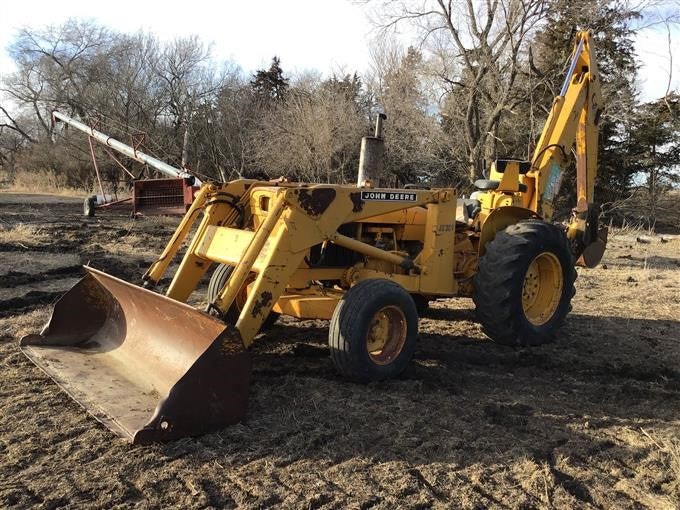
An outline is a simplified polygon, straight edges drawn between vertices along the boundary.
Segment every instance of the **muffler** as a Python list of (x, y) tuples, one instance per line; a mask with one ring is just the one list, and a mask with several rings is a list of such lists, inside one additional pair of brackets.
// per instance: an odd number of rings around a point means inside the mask
[(56, 303), (51, 317), (41, 334), (24, 336), (19, 343), (22, 352), (99, 421), (115, 433), (133, 443), (143, 444), (205, 433), (240, 421), (245, 416), (251, 372), (251, 360), (236, 329), (188, 305), (133, 285), (86, 266), (87, 275)]

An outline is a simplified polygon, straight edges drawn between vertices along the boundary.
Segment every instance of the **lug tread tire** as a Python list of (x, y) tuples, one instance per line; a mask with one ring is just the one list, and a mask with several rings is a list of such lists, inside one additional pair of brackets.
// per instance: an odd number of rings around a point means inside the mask
[(208, 284), (207, 295), (208, 303), (212, 302), (216, 298), (226, 282), (232, 270), (232, 266), (224, 264), (219, 264), (213, 273)]
[[(412, 298), (403, 287), (392, 281), (383, 279), (369, 279), (358, 283), (348, 290), (336, 307), (330, 323), (329, 332), (329, 343), (331, 358), (337, 370), (344, 376), (356, 382), (368, 382), (393, 378), (400, 374), (409, 364), (414, 352), (418, 334), (418, 314)], [(366, 336), (372, 320), (377, 311), (386, 305), (395, 305), (400, 307), (405, 316), (407, 324), (407, 333), (405, 342), (401, 352), (392, 362), (386, 365), (378, 365), (372, 361), (366, 348)]]
[[(473, 300), (476, 307), (476, 314), (485, 334), (497, 343), (512, 346), (539, 345), (551, 341), (555, 333), (563, 324), (570, 309), (570, 302), (575, 293), (576, 272), (570, 245), (563, 230), (552, 224), (539, 220), (526, 220), (510, 226), (496, 234), (495, 238), (486, 245), (486, 253), (480, 258), (478, 270), (474, 280)], [(562, 295), (555, 314), (547, 323), (540, 326), (531, 325), (525, 317), (522, 306), (522, 287), (528, 266), (535, 256), (546, 251), (553, 253), (558, 259), (562, 267), (563, 283)]]

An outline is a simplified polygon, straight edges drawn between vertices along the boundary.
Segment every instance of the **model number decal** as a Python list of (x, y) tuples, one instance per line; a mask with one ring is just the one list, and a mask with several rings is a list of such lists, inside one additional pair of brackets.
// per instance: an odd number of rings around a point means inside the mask
[(371, 191), (361, 191), (361, 199), (365, 201), (388, 201), (411, 202), (417, 202), (417, 193), (409, 192), (393, 192)]

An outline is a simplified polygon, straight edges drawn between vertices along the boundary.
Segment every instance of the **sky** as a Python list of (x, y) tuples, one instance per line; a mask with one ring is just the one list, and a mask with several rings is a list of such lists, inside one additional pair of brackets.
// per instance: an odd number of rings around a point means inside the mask
[[(370, 60), (368, 46), (375, 33), (364, 5), (346, 0), (229, 0), (216, 1), (194, 0), (189, 1), (121, 0), (106, 2), (99, 0), (30, 0), (26, 2), (0, 0), (0, 75), (13, 71), (13, 63), (6, 50), (18, 28), (59, 23), (70, 17), (93, 18), (103, 24), (122, 32), (151, 31), (164, 41), (197, 33), (206, 43), (212, 43), (213, 55), (219, 60), (231, 60), (250, 73), (259, 68), (268, 67), (274, 54), (280, 57), (284, 71), (295, 73), (316, 69), (325, 74), (368, 70)], [(665, 27), (652, 27), (636, 34), (636, 49), (643, 67), (640, 71), (639, 87), (642, 101), (663, 96), (666, 91), (669, 67)], [(673, 31), (673, 43), (676, 57), (673, 69), (672, 89), (680, 89), (680, 30)]]

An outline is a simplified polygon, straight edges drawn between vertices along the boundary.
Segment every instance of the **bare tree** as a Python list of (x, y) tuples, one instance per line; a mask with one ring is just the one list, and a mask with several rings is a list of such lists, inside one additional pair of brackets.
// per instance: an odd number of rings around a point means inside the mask
[(5, 79), (1, 90), (14, 100), (20, 108), (30, 108), (48, 141), (52, 137), (53, 129), (50, 117), (50, 111), (58, 107), (65, 106), (84, 116), (85, 110), (81, 100), (93, 93), (96, 88), (105, 86), (103, 62), (110, 58), (111, 53), (107, 49), (111, 46), (114, 37), (108, 30), (89, 21), (79, 21), (70, 19), (62, 25), (46, 27), (40, 30), (22, 29), (10, 49), (10, 53), (18, 67), (18, 71)]
[(254, 142), (256, 167), (274, 177), (284, 175), (311, 182), (347, 182), (353, 180), (358, 162), (359, 140), (366, 130), (365, 118), (352, 97), (324, 87), (320, 82), (310, 87), (311, 81), (305, 80), (306, 87), (291, 87), (286, 102), (265, 113), (255, 135)]
[(387, 184), (392, 185), (397, 181), (401, 183), (445, 184), (450, 185), (458, 184), (458, 176), (454, 175), (452, 161), (455, 156), (441, 127), (436, 116), (431, 113), (437, 109), (428, 90), (429, 84), (423, 77), (423, 58), (421, 52), (410, 46), (405, 52), (398, 43), (391, 39), (380, 38), (372, 45), (372, 59), (371, 72), (368, 78), (368, 89), (374, 101), (389, 116), (385, 126), (386, 148), (386, 161), (384, 167), (386, 173), (383, 177)]
[(217, 74), (210, 55), (210, 49), (204, 45), (197, 35), (186, 38), (177, 38), (164, 48), (160, 61), (156, 63), (156, 70), (163, 84), (163, 93), (165, 97), (165, 106), (163, 114), (172, 127), (173, 139), (168, 141), (166, 145), (178, 147), (173, 153), (181, 154), (182, 163), (186, 163), (188, 149), (189, 131), (191, 124), (191, 118), (197, 105), (208, 100), (221, 88), (223, 78)]
[(547, 0), (487, 0), (483, 2), (471, 0), (438, 0), (411, 2), (400, 0), (388, 0), (381, 3), (383, 13), (381, 25), (385, 31), (407, 22), (419, 32), (422, 46), (428, 50), (431, 57), (431, 71), (443, 86), (442, 116), (448, 117), (450, 125), (457, 126), (462, 130), (465, 144), (469, 180), (473, 181), (482, 174), (484, 156), (493, 158), (496, 154), (497, 133), (502, 118), (524, 99), (522, 90), (516, 87), (521, 65), (525, 60), (528, 40), (533, 32), (538, 29), (545, 12)]
[(195, 149), (198, 166), (203, 162), (209, 167), (217, 170), (219, 176), (222, 181), (245, 177), (247, 164), (253, 159), (253, 149), (250, 140), (255, 119), (253, 112), (253, 100), (250, 88), (237, 67), (225, 68), (222, 74), (224, 78), (221, 88), (215, 95), (198, 106), (192, 119), (192, 141)]
[(5, 129), (12, 130), (22, 136), (26, 140), (30, 142), (34, 141), (33, 137), (24, 130), (17, 121), (14, 116), (9, 113), (6, 108), (0, 105), (0, 111), (4, 116), (4, 121), (0, 123), (0, 134)]

